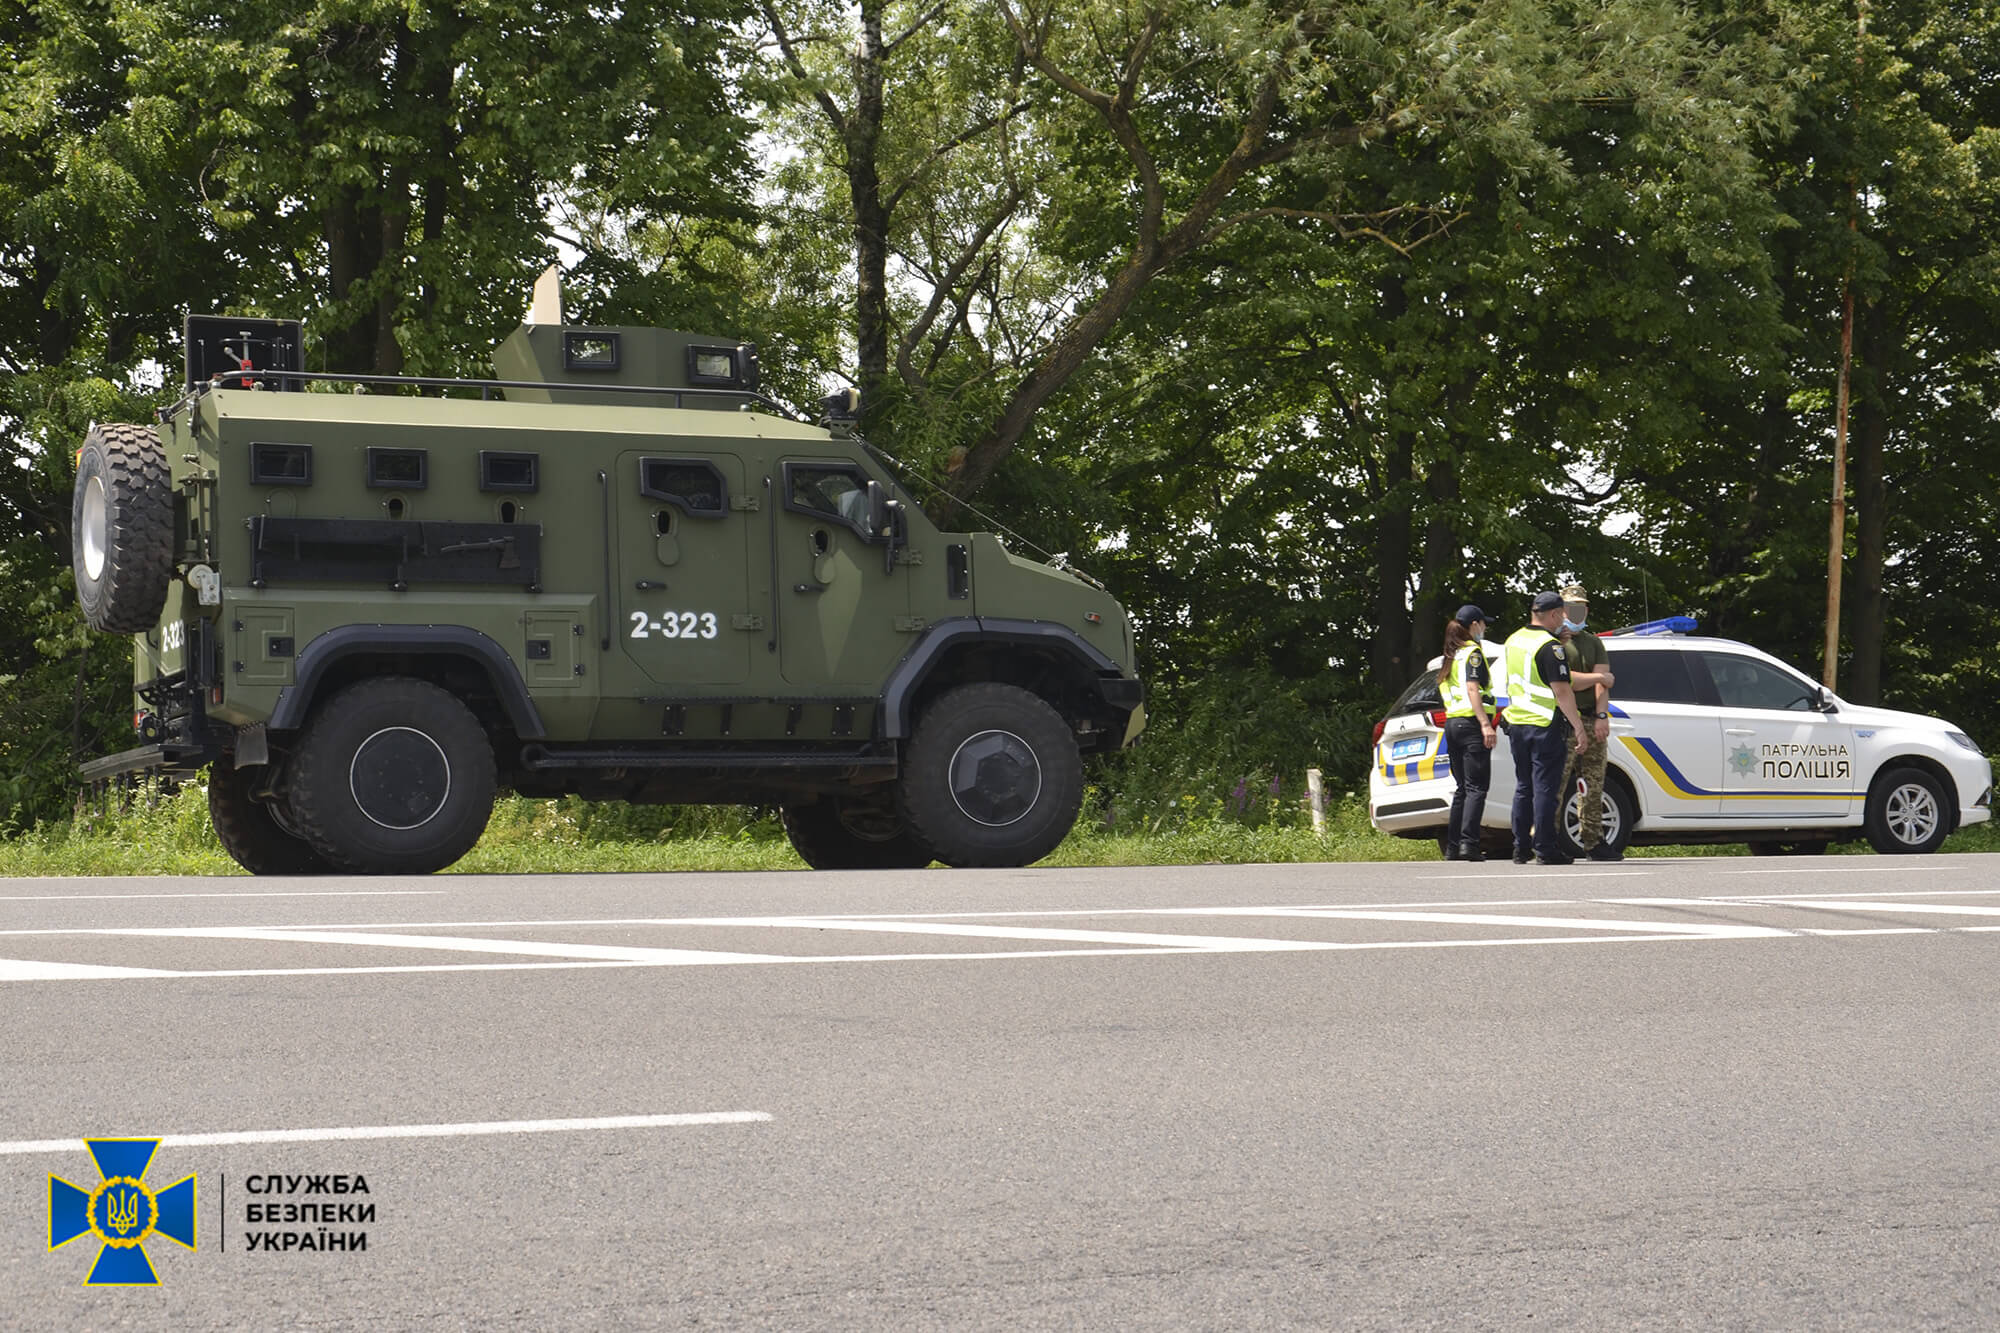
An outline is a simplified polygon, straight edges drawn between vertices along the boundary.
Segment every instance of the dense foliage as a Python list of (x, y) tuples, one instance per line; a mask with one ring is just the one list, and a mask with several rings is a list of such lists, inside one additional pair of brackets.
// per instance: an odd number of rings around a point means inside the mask
[(1870, 2), (1865, 19), (1829, 0), (1149, 0), (645, 0), (606, 11), (527, 0), (337, 0), (283, 13), (183, 0), (140, 6), (6, 0), (0, 23), (0, 701), (0, 829), (64, 811), (75, 756), (124, 745), (124, 646), (83, 632), (68, 583), (71, 456), (89, 420), (138, 420), (176, 377), (178, 325), (190, 311), (304, 316), (315, 366), (472, 372), (544, 264), (559, 258), (582, 316), (725, 330), (758, 340), (777, 391), (804, 404), (842, 380), (864, 387), (869, 436), (934, 486), (933, 512), (962, 518), (967, 504), (1103, 577), (1140, 618), (1152, 727), (1147, 744), (1100, 774), (1104, 818), (1128, 827), (1189, 798), (1261, 809), (1316, 765), (1347, 786), (1365, 771), (1367, 727), (1434, 649), (1446, 612), (1471, 599), (1513, 623), (1528, 592), (1571, 574), (1592, 586), (1600, 627), (1681, 610), (1819, 672), (1843, 305), (1854, 306), (1840, 691), (1943, 715), (2000, 744), (2000, 707), (1984, 687), (1996, 621), (1980, 575), (2000, 541), (2000, 365), (1990, 339), (2000, 308), (2000, 16), (1984, 6)]

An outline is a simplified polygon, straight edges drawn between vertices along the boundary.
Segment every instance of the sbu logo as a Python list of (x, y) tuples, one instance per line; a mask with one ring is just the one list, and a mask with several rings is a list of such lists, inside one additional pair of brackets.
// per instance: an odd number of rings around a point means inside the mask
[(156, 1139), (86, 1139), (103, 1180), (93, 1191), (50, 1175), (49, 1220), (51, 1251), (89, 1232), (103, 1243), (87, 1280), (86, 1285), (155, 1285), (158, 1280), (142, 1246), (155, 1233), (193, 1250), (196, 1244), (196, 1178), (192, 1174), (156, 1194), (143, 1183), (143, 1174), (160, 1141)]

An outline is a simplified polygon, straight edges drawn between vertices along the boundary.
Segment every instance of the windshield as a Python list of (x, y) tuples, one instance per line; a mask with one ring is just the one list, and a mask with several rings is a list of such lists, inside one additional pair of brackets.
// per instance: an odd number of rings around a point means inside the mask
[(1392, 717), (1406, 713), (1431, 711), (1443, 706), (1435, 671), (1427, 670), (1413, 681), (1398, 697), (1385, 716)]

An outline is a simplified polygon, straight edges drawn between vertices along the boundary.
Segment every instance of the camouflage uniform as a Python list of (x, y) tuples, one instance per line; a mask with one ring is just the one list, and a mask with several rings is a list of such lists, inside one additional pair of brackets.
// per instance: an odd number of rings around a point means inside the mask
[[(1596, 738), (1593, 715), (1599, 708), (1596, 687), (1577, 686), (1575, 690), (1576, 702), (1590, 740), (1589, 747), (1581, 755), (1571, 751), (1565, 769), (1562, 788), (1565, 802), (1581, 780), (1585, 787), (1578, 803), (1580, 844), (1587, 853), (1602, 841), (1603, 802), (1608, 741)], [(1571, 674), (1600, 670), (1607, 661), (1607, 654), (1600, 638), (1586, 629), (1572, 634), (1563, 644), (1564, 655)]]

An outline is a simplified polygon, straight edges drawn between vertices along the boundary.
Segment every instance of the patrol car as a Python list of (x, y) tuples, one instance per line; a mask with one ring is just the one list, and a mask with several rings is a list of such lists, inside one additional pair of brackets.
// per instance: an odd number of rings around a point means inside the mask
[[(1866, 838), (1880, 853), (1933, 853), (1954, 829), (1990, 818), (1992, 764), (1969, 736), (1939, 718), (1849, 703), (1783, 662), (1744, 643), (1693, 634), (1694, 622), (1677, 617), (1604, 637), (1614, 676), (1602, 835), (1610, 846), (1744, 842), (1756, 854), (1819, 853), (1832, 843)], [(1454, 789), (1434, 662), (1398, 699), (1375, 729), (1370, 786), (1370, 818), (1376, 828), (1398, 836), (1441, 840)], [(1505, 732), (1493, 751), (1492, 784), (1483, 818), (1489, 848), (1508, 846), (1515, 775)], [(1565, 800), (1564, 831), (1572, 851), (1582, 854), (1574, 792)], [(1488, 660), (1499, 661), (1501, 645), (1485, 641)]]

